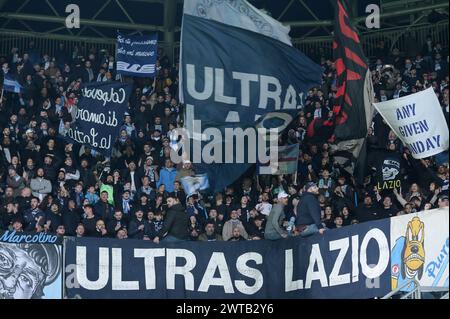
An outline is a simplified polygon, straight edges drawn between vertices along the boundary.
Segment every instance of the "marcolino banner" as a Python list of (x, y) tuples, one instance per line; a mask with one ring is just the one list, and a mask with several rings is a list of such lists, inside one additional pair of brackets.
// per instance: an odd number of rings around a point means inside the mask
[(375, 107), (389, 126), (408, 148), (414, 158), (419, 159), (435, 155), (447, 150), (449, 145), (449, 134), (447, 124), (439, 102), (432, 87), (426, 90), (407, 96), (379, 103), (373, 103)]
[(62, 249), (61, 245), (44, 243), (27, 243), (25, 239), (21, 243), (0, 242), (0, 299), (62, 299), (62, 283), (63, 279), (62, 262)]

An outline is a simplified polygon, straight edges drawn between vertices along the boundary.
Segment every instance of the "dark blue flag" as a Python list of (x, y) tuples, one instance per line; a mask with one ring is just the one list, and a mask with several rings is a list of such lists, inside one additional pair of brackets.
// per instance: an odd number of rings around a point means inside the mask
[(157, 33), (149, 36), (127, 36), (119, 33), (117, 39), (117, 72), (121, 74), (140, 77), (150, 77), (155, 75), (157, 54)]
[[(238, 160), (239, 154), (227, 151), (225, 146), (234, 145), (236, 138), (226, 134), (226, 129), (237, 129), (276, 128), (280, 132), (285, 129), (304, 106), (304, 101), (310, 88), (321, 85), (321, 68), (298, 50), (272, 38), (239, 28), (185, 14), (183, 18), (181, 71), (182, 89), (180, 96), (186, 107), (186, 126), (191, 133), (192, 144), (202, 139), (202, 152), (192, 151), (194, 164), (198, 172), (206, 172), (209, 178), (211, 189), (217, 192), (232, 183), (254, 163), (248, 151), (256, 143), (249, 138), (245, 141), (243, 161)], [(207, 163), (202, 155), (201, 161), (195, 158), (200, 156), (208, 143), (222, 146), (222, 162)], [(209, 135), (203, 131), (209, 128), (216, 128), (222, 136), (221, 142)], [(201, 131), (194, 129), (193, 120), (201, 120)], [(216, 160), (219, 146), (213, 153)]]
[(246, 299), (334, 299), (365, 299), (384, 296), (391, 291), (390, 218), (325, 231), (324, 235), (317, 234), (306, 238), (292, 237), (288, 239), (273, 241), (267, 240), (198, 242), (188, 241), (168, 242), (164, 240), (159, 244), (147, 241), (130, 239), (124, 240), (101, 238), (69, 238), (65, 242), (65, 264), (76, 266), (67, 270), (65, 283), (73, 283), (69, 279), (77, 278), (76, 284), (67, 285), (67, 298), (122, 299)]
[(71, 126), (66, 135), (66, 137), (78, 143), (85, 144), (98, 151), (109, 158), (115, 141), (119, 134), (120, 128), (123, 123), (124, 115), (127, 109), (132, 87), (130, 84), (120, 83), (108, 83), (100, 82), (98, 83), (87, 84), (82, 87), (82, 96), (78, 102), (77, 109), (76, 120)]

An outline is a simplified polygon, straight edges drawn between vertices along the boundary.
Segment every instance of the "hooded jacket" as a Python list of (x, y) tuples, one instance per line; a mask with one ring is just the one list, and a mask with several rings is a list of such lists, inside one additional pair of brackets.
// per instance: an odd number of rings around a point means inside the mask
[(296, 226), (303, 225), (308, 225), (315, 224), (319, 229), (323, 228), (321, 221), (321, 211), (320, 204), (316, 196), (312, 193), (306, 192), (301, 198), (300, 203), (298, 207), (298, 212), (296, 222)]
[(157, 187), (158, 187), (162, 184), (164, 184), (167, 192), (173, 192), (174, 190), (174, 183), (176, 179), (177, 171), (174, 167), (170, 168), (163, 167), (160, 172), (160, 178), (158, 182), (157, 183)]
[(168, 209), (164, 220), (164, 224), (161, 230), (159, 231), (157, 236), (160, 238), (163, 238), (165, 234), (175, 237), (182, 240), (188, 240), (188, 231), (189, 221), (185, 210), (181, 204), (176, 204)]

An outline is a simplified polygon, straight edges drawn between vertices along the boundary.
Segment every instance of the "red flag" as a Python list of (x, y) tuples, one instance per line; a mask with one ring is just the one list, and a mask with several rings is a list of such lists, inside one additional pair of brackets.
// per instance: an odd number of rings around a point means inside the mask
[[(334, 158), (351, 174), (357, 174), (357, 179), (361, 183), (364, 176), (366, 155), (364, 143), (368, 128), (371, 124), (373, 115), (373, 88), (368, 63), (363, 51), (358, 34), (352, 25), (347, 10), (346, 0), (334, 0), (335, 8), (335, 14), (333, 52), (337, 75), (337, 90), (334, 101), (333, 108), (335, 126), (334, 133), (331, 139), (337, 143), (330, 148), (335, 151)], [(358, 165), (358, 173), (354, 171)]]
[(367, 85), (371, 86), (370, 77), (367, 60), (363, 52), (359, 37), (357, 33), (351, 24), (348, 14), (345, 8), (345, 0), (335, 0), (335, 7), (336, 11), (335, 15), (333, 52), (337, 74), (337, 91), (333, 107), (336, 125), (334, 135), (337, 142), (353, 139), (364, 138), (367, 133), (367, 128), (372, 118), (373, 110), (371, 103), (365, 96), (364, 92)]

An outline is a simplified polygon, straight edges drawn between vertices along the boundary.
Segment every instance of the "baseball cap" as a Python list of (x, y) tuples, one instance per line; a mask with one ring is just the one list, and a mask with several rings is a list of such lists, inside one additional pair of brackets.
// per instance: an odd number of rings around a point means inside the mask
[(282, 191), (279, 193), (278, 194), (277, 198), (279, 199), (284, 198), (288, 198), (289, 196), (286, 192)]
[(306, 182), (305, 189), (307, 190), (312, 187), (317, 187), (317, 186), (315, 182), (308, 182), (307, 184)]

